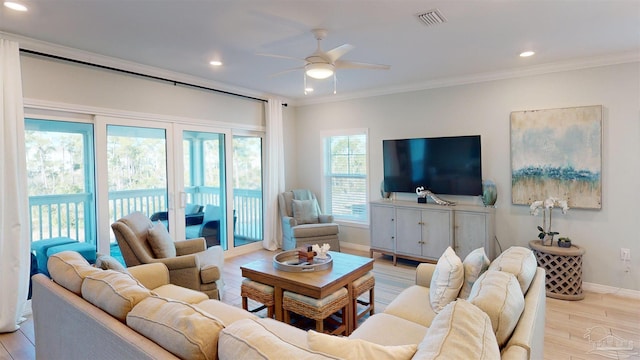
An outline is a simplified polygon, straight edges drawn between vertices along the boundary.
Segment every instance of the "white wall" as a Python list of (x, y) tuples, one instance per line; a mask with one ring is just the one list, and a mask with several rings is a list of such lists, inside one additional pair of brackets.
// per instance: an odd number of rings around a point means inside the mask
[(103, 69), (25, 54), (21, 54), (24, 98), (29, 99), (107, 109), (137, 113), (162, 115), (161, 117), (171, 117), (200, 122), (224, 122), (237, 125), (264, 126), (264, 109), (263, 102), (184, 86), (175, 86), (169, 83), (125, 74)]
[[(513, 245), (527, 246), (529, 241), (537, 236), (536, 228), (542, 218), (529, 215), (528, 207), (511, 205), (510, 190), (510, 113), (514, 111), (600, 105), (604, 106), (602, 176), (603, 190), (601, 211), (572, 209), (565, 215), (554, 213), (553, 229), (587, 250), (583, 258), (583, 281), (627, 289), (640, 290), (640, 179), (640, 63), (631, 63), (582, 70), (570, 71), (481, 83), (296, 107), (296, 132), (285, 145), (287, 153), (296, 153), (296, 176), (291, 176), (297, 183), (287, 184), (287, 188), (304, 186), (320, 193), (321, 183), (321, 152), (320, 131), (332, 129), (368, 128), (370, 139), (370, 199), (379, 199), (379, 186), (383, 176), (382, 163), (382, 140), (392, 138), (423, 137), (480, 134), (482, 138), (483, 177), (495, 180), (498, 188), (496, 232), (503, 249)], [(341, 240), (368, 246), (369, 230), (342, 227)], [(619, 258), (620, 248), (630, 248), (632, 253), (631, 272), (626, 272)], [(480, 202), (474, 198), (466, 198), (465, 201)]]

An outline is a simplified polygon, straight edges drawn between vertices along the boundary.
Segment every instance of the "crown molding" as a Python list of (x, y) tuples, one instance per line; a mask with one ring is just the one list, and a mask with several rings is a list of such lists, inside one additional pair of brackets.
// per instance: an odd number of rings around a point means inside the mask
[(500, 80), (533, 76), (567, 71), (571, 71), (636, 62), (640, 62), (640, 52), (635, 51), (592, 57), (575, 59), (526, 67), (474, 74), (464, 76), (436, 79), (424, 82), (391, 87), (341, 95), (332, 95), (289, 102), (293, 106), (301, 106), (335, 102), (409, 92), (464, 85)]

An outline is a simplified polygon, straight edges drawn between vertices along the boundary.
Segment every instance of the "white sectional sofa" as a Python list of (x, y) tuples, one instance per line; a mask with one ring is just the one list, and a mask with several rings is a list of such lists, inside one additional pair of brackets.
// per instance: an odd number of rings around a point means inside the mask
[[(110, 270), (95, 270), (80, 256), (70, 252), (57, 254), (48, 265), (53, 281), (40, 273), (33, 278), (33, 308), (37, 359), (244, 359), (294, 359), (386, 358), (401, 359), (457, 358), (472, 359), (542, 359), (545, 309), (544, 270), (532, 266), (523, 280), (505, 272), (531, 261), (525, 251), (517, 251), (519, 256), (524, 255), (528, 261), (499, 258), (491, 264), (492, 268), (477, 280), (469, 298), (450, 302), (437, 313), (432, 310), (431, 280), (442, 275), (442, 269), (433, 264), (420, 264), (417, 269), (415, 285), (403, 291), (383, 312), (370, 317), (347, 338), (305, 331), (271, 319), (261, 319), (250, 313), (216, 300), (204, 299), (200, 302), (191, 295), (182, 301), (173, 299), (183, 297), (178, 289), (166, 290), (162, 296), (146, 288), (160, 289), (165, 281), (155, 275), (156, 271), (129, 269), (130, 273), (137, 278)], [(505, 335), (510, 326), (504, 326), (483, 310), (483, 301), (496, 302), (488, 293), (507, 293), (506, 299), (520, 307), (521, 312), (512, 321), (513, 330)], [(525, 281), (526, 293), (516, 291)]]

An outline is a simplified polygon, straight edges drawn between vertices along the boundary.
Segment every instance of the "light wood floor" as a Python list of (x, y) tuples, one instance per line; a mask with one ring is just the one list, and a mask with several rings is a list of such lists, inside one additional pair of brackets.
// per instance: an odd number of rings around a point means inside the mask
[[(587, 292), (584, 301), (566, 301), (547, 298), (544, 360), (580, 359), (640, 359), (640, 300), (621, 297), (614, 294), (604, 294)], [(389, 257), (377, 256), (374, 271), (381, 279), (376, 284), (376, 311), (380, 313), (399, 291), (413, 282), (416, 263), (399, 260), (398, 266), (394, 267)], [(21, 326), (21, 330), (8, 334), (0, 334), (0, 360), (8, 359), (25, 360), (35, 359), (34, 332), (32, 319), (28, 318)], [(236, 306), (241, 306), (240, 290), (241, 278), (239, 267), (244, 264), (258, 259), (271, 258), (274, 254), (265, 250), (226, 259), (224, 271), (226, 286), (223, 301)], [(607, 337), (634, 343), (631, 351), (603, 351), (603, 344), (597, 344), (596, 341)], [(358, 255), (367, 256), (369, 254), (343, 250)]]

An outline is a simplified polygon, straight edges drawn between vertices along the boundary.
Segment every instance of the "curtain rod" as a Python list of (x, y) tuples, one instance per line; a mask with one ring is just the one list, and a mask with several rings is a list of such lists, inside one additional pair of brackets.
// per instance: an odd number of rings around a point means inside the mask
[[(268, 100), (218, 89), (193, 84), (152, 75), (126, 70), (108, 66), (93, 63), (75, 59), (54, 55), (26, 49), (20, 49), (20, 52), (22, 52), (39, 56), (80, 64), (127, 74), (147, 78), (171, 83), (175, 86), (180, 85), (224, 94), (258, 101), (267, 102)], [(287, 103), (283, 103), (283, 106), (287, 107)]]

